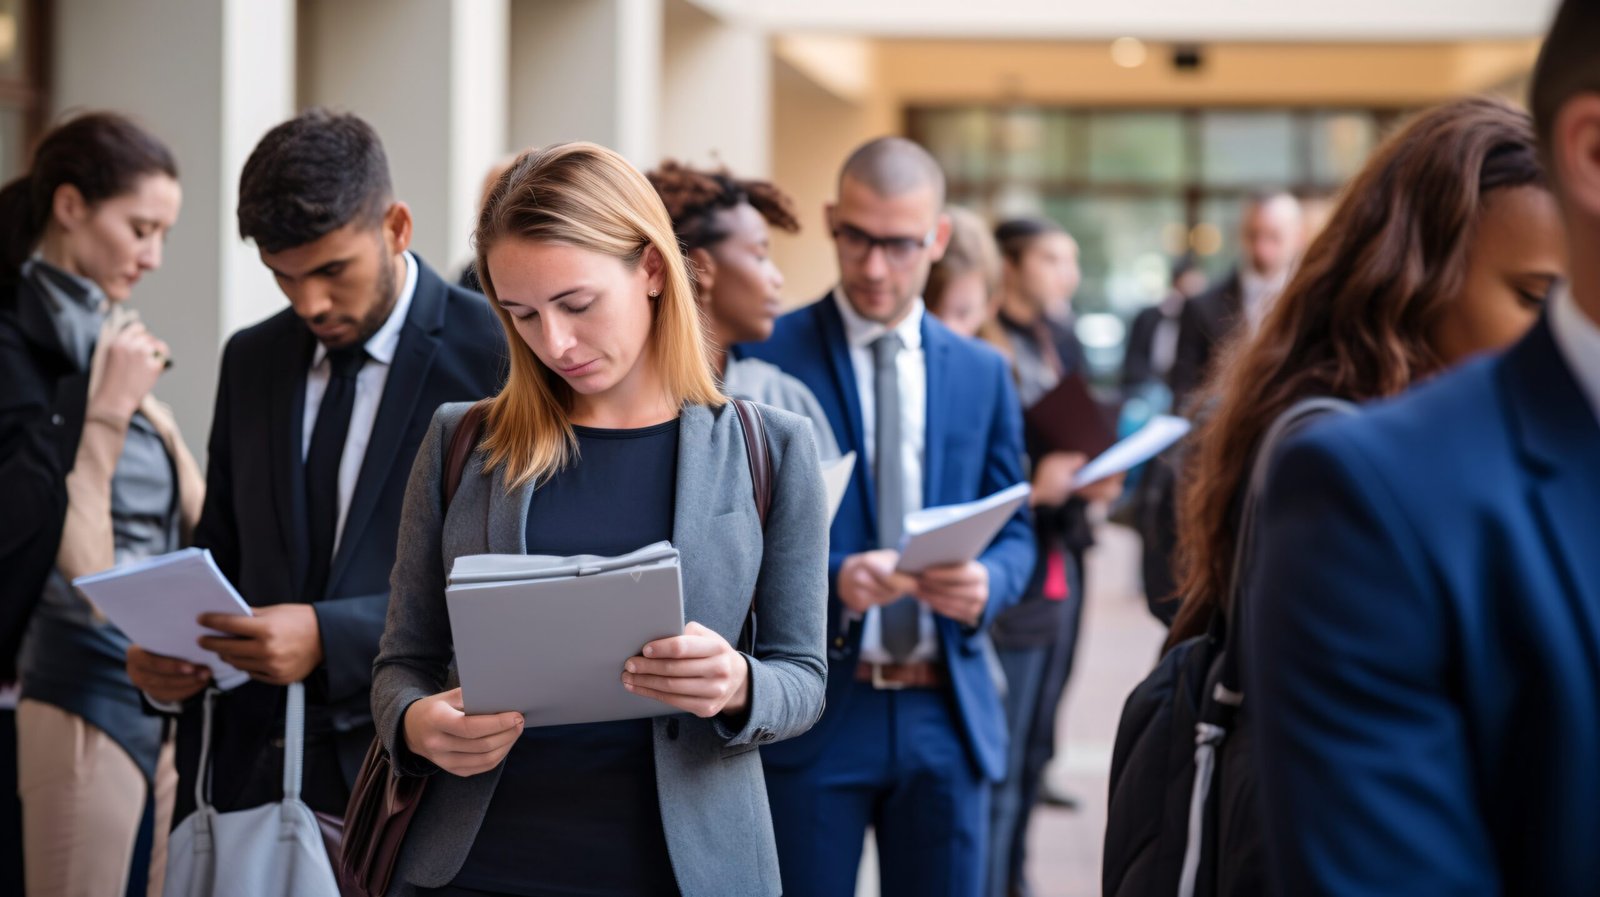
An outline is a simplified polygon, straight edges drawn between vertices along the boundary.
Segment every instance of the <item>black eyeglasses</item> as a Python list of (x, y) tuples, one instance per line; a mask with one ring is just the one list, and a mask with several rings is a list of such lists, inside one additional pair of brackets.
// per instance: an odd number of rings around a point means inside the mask
[(875, 248), (881, 248), (888, 263), (895, 268), (906, 268), (915, 263), (919, 254), (930, 247), (936, 239), (937, 229), (931, 229), (921, 238), (898, 236), (885, 237), (875, 236), (850, 225), (841, 225), (833, 228), (832, 235), (847, 259), (853, 263), (864, 262)]

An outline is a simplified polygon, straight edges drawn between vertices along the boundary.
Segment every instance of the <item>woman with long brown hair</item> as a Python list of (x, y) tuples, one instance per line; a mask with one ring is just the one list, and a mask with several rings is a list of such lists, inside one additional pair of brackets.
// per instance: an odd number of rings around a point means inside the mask
[(1553, 285), (1566, 272), (1560, 217), (1538, 159), (1532, 122), (1526, 113), (1502, 101), (1474, 97), (1423, 112), (1384, 144), (1348, 188), (1324, 231), (1309, 248), (1297, 273), (1256, 337), (1232, 350), (1213, 375), (1179, 500), (1179, 580), (1183, 603), (1172, 626), (1169, 647), (1205, 631), (1237, 585), (1232, 579), (1239, 507), (1257, 444), (1276, 419), (1301, 399), (1321, 396), (1359, 402), (1391, 396), (1480, 352), (1499, 350), (1511, 344), (1535, 322)]

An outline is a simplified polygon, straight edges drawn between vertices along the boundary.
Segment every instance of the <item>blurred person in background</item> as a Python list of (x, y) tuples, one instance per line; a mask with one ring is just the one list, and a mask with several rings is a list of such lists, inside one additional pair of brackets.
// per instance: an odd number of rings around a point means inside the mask
[(978, 214), (964, 208), (952, 206), (946, 210), (951, 222), (951, 239), (942, 258), (931, 267), (925, 292), (927, 308), (953, 331), (964, 336), (982, 338), (994, 345), (1003, 342), (994, 317), (1000, 279), (1000, 256), (989, 227)]
[(1244, 206), (1240, 227), (1241, 262), (1224, 281), (1187, 302), (1183, 308), (1176, 356), (1168, 375), (1175, 409), (1186, 414), (1190, 396), (1207, 379), (1216, 353), (1240, 326), (1247, 332), (1255, 331), (1285, 287), (1305, 243), (1305, 225), (1299, 201), (1286, 192), (1253, 195)]
[(1157, 413), (1170, 409), (1170, 394), (1165, 385), (1176, 358), (1183, 310), (1188, 301), (1203, 293), (1208, 285), (1206, 276), (1193, 254), (1186, 254), (1173, 262), (1169, 290), (1161, 302), (1140, 310), (1131, 323), (1121, 374), (1121, 383), (1124, 397), (1148, 396), (1151, 386), (1159, 385), (1167, 398)]
[[(1348, 700), (1329, 694), (1330, 682), (1343, 676), (1323, 666), (1357, 664), (1379, 643), (1326, 642), (1319, 632), (1263, 622), (1285, 616), (1275, 608), (1317, 596), (1322, 605), (1302, 617), (1306, 627), (1369, 603), (1362, 629), (1376, 632), (1415, 613), (1402, 599), (1376, 605), (1361, 595), (1391, 595), (1410, 574), (1396, 567), (1381, 585), (1354, 557), (1349, 568), (1294, 585), (1269, 572), (1303, 566), (1330, 546), (1296, 542), (1296, 558), (1273, 550), (1272, 507), (1288, 512), (1296, 496), (1275, 484), (1250, 537), (1258, 549), (1234, 581), (1240, 510), (1259, 442), (1279, 417), (1302, 399), (1325, 397), (1361, 402), (1396, 395), (1480, 353), (1497, 351), (1519, 340), (1537, 320), (1567, 269), (1561, 217), (1538, 157), (1531, 118), (1502, 100), (1470, 99), (1424, 111), (1382, 145), (1358, 175), (1260, 332), (1230, 353), (1201, 399), (1215, 409), (1200, 422), (1181, 481), (1179, 528), (1182, 600), (1167, 646), (1206, 634), (1236, 599), (1244, 610), (1244, 633), (1235, 619), (1220, 619), (1229, 650), (1238, 650), (1248, 695), (1218, 759), (1222, 818), (1244, 813), (1223, 828), (1217, 855), (1237, 876), (1220, 893), (1265, 893), (1259, 841), (1310, 844), (1310, 829), (1323, 830), (1329, 804), (1348, 804), (1348, 783), (1335, 765), (1324, 767), (1317, 786), (1306, 791), (1306, 768), (1291, 768), (1297, 756), (1330, 759), (1332, 746), (1347, 741), (1349, 713), (1328, 714)], [(1328, 671), (1313, 684), (1302, 671), (1290, 674), (1305, 690), (1271, 694), (1272, 720), (1256, 686), (1279, 678), (1282, 665), (1310, 656)], [(1443, 770), (1438, 753), (1456, 750), (1466, 736), (1452, 730), (1412, 756), (1430, 779)], [(1271, 728), (1253, 748), (1260, 769), (1275, 771), (1262, 790), (1277, 814), (1258, 820), (1251, 760), (1253, 732)], [(1406, 715), (1412, 686), (1409, 682), (1368, 698), (1391, 719)], [(1342, 730), (1306, 753), (1278, 753), (1307, 730), (1306, 713), (1319, 716), (1314, 728)], [(1367, 837), (1377, 816), (1364, 816), (1331, 836), (1336, 844)], [(1400, 470), (1362, 467), (1327, 473), (1326, 479), (1393, 477)], [(1373, 887), (1310, 887), (1302, 878), (1283, 893), (1371, 893)], [(1413, 763), (1397, 750), (1382, 752), (1380, 779)], [(1328, 486), (1298, 478), (1290, 487), (1321, 495)], [(1356, 865), (1386, 854), (1393, 845), (1373, 843)], [(1430, 615), (1423, 640), (1444, 638), (1444, 628)], [(1292, 809), (1269, 789), (1301, 789)], [(1453, 451), (1482, 451), (1481, 440), (1450, 443)], [(1475, 790), (1464, 782), (1449, 799), (1467, 801)], [(1308, 435), (1347, 423), (1343, 420), (1309, 425)], [(1331, 591), (1341, 575), (1351, 587)], [(1410, 795), (1400, 805), (1418, 806)]]
[[(174, 158), (161, 141), (119, 114), (100, 112), (75, 117), (43, 136), (27, 172), (0, 191), (0, 381), (0, 480), (13, 501), (5, 518), (7, 627), (21, 608), (33, 607), (17, 666), (23, 685), (17, 712), (17, 763), (9, 769), (20, 778), (27, 892), (36, 896), (161, 894), (176, 781), (169, 724), (146, 712), (125, 668), (128, 639), (70, 586), (71, 579), (169, 552), (187, 544), (203, 500), (204, 482), (167, 409), (151, 393), (171, 357), (168, 348), (125, 306), (141, 276), (160, 267), (165, 239), (179, 216), (181, 195)], [(9, 648), (21, 630), (7, 629)]]
[(809, 419), (814, 427), (819, 455), (827, 461), (840, 454), (824, 412), (807, 386), (767, 362), (750, 357), (738, 358), (731, 351), (736, 343), (761, 343), (770, 337), (782, 306), (783, 275), (772, 258), (769, 226), (794, 234), (800, 229), (791, 198), (767, 181), (737, 179), (726, 171), (702, 171), (670, 160), (646, 174), (667, 209), (694, 279), (696, 300), (707, 328), (713, 363), (725, 393), (787, 410)]
[[(1038, 559), (1020, 603), (996, 620), (993, 637), (1009, 685), (1008, 704), (1017, 708), (1008, 721), (1020, 743), (1013, 746), (1007, 777), (996, 799), (995, 851), (991, 853), (989, 894), (1025, 894), (1026, 838), (1032, 807), (1042, 799), (1059, 806), (1076, 807), (1076, 799), (1046, 785), (1044, 772), (1056, 750), (1056, 722), (1059, 705), (1072, 669), (1083, 604), (1083, 556), (1094, 540), (1086, 510), (1091, 502), (1116, 500), (1122, 484), (1119, 476), (1077, 490), (1072, 478), (1088, 458), (1082, 453), (1055, 450), (1030, 428), (1025, 436), (1033, 486), (1032, 503)], [(1053, 220), (1032, 217), (1006, 220), (994, 230), (1003, 262), (996, 321), (1003, 348), (1010, 358), (1018, 396), (1025, 410), (1041, 400), (1068, 377), (1084, 377), (1082, 348), (1069, 325), (1071, 301), (1081, 280), (1077, 242)]]
[[(480, 189), (479, 210), (485, 205), (493, 188), (502, 176), (516, 160), (518, 154), (512, 153), (498, 158), (486, 171)], [(457, 285), (464, 289), (481, 293), (482, 289), (479, 282), (475, 262), (469, 260), (462, 268), (457, 277)]]

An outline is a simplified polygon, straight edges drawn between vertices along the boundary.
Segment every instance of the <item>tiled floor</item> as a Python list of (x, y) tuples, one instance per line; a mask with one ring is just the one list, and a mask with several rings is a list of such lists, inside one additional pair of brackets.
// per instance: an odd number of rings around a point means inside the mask
[[(1140, 541), (1137, 535), (1121, 527), (1104, 525), (1087, 562), (1088, 596), (1076, 665), (1059, 722), (1058, 745), (1065, 745), (1049, 774), (1080, 800), (1081, 808), (1074, 812), (1046, 807), (1037, 809), (1029, 840), (1030, 880), (1035, 897), (1094, 897), (1099, 894), (1100, 857), (1105, 821), (1107, 780), (1117, 722), (1126, 695), (1153, 666), (1165, 630), (1146, 610), (1138, 572)], [(857, 897), (877, 897), (876, 868), (869, 838)]]

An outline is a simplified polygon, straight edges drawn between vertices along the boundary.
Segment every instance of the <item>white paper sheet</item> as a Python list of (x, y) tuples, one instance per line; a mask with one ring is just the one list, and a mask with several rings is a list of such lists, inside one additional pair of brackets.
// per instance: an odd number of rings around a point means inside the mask
[(1081, 468), (1074, 478), (1074, 488), (1080, 488), (1119, 473), (1125, 472), (1154, 457), (1190, 433), (1191, 423), (1182, 417), (1161, 414), (1151, 419), (1147, 424), (1100, 455)]
[(836, 515), (850, 482), (856, 462), (856, 453), (852, 451), (835, 460), (822, 462), (822, 473), (828, 505), (828, 515), (830, 523)]
[(76, 579), (72, 583), (135, 644), (152, 653), (178, 658), (211, 668), (215, 684), (227, 690), (245, 682), (249, 675), (224, 662), (219, 656), (200, 647), (197, 640), (204, 635), (223, 635), (199, 625), (196, 618), (203, 613), (251, 615), (251, 610), (218, 569), (208, 550), (190, 548)]
[(903, 572), (920, 573), (928, 568), (971, 561), (979, 556), (1031, 492), (1030, 483), (1022, 482), (977, 501), (929, 508), (910, 513), (906, 517), (898, 569)]

